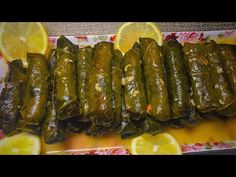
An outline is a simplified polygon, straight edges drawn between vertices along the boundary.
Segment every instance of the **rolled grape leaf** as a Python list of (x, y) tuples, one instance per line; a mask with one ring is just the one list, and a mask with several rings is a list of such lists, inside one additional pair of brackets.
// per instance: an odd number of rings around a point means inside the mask
[(2, 91), (1, 93), (0, 100), (0, 129), (2, 129), (4, 133), (5, 134), (9, 134), (15, 130), (16, 128), (17, 123), (20, 104), (22, 100), (22, 84), (18, 83), (7, 83), (5, 87)]
[(55, 82), (54, 71), (57, 59), (56, 61), (56, 59), (57, 55), (56, 50), (52, 49), (50, 52), (48, 60), (50, 64), (50, 68), (49, 91), (49, 97), (47, 107), (48, 112), (46, 117), (43, 123), (42, 128), (42, 133), (44, 140), (45, 143), (48, 144), (53, 144), (61, 141), (65, 139), (64, 127), (62, 125), (59, 121), (57, 117), (57, 112), (55, 102)]
[(170, 113), (168, 95), (167, 88), (167, 84), (165, 80), (164, 69), (164, 63), (162, 54), (160, 48), (155, 40), (148, 38), (140, 38), (139, 40), (140, 46), (142, 53), (142, 59), (146, 83), (147, 99), (147, 113), (151, 116), (156, 120), (162, 121), (166, 121), (170, 119), (171, 118)]
[(211, 41), (205, 45), (206, 52), (206, 56), (209, 62), (210, 73), (211, 75), (211, 80), (213, 84), (214, 92), (216, 100), (217, 106), (217, 107), (216, 111), (220, 114), (224, 115), (225, 116), (232, 116), (236, 115), (236, 110), (235, 112), (236, 106), (236, 98), (231, 92), (230, 86), (227, 80), (226, 74), (223, 66), (223, 62), (221, 57), (221, 53), (220, 49), (214, 41)]
[(187, 72), (184, 65), (184, 60), (182, 50), (182, 46), (177, 40), (173, 39), (165, 42), (163, 46), (164, 61), (166, 70), (168, 84), (169, 98), (171, 114), (171, 117), (174, 119), (189, 117), (192, 111), (192, 107), (190, 101), (190, 83), (188, 79)]
[(185, 126), (183, 125), (191, 126), (196, 123), (195, 122), (193, 115), (192, 117), (193, 109), (193, 105), (192, 107), (191, 102), (190, 87), (191, 89), (190, 81), (187, 75), (187, 73), (184, 62), (184, 58), (182, 48), (183, 48), (181, 44), (175, 39), (172, 39), (165, 41), (162, 47), (162, 51), (164, 58), (165, 70), (168, 88), (168, 93), (170, 106), (170, 110), (172, 119), (168, 121), (169, 125), (175, 128), (182, 128)]
[[(117, 133), (121, 136), (122, 139), (126, 139), (128, 138), (135, 137), (143, 133), (143, 131), (136, 126), (135, 126), (134, 122), (131, 121), (130, 117), (130, 113), (127, 112), (125, 102), (125, 90), (123, 86), (121, 88), (121, 122), (119, 126), (118, 127)], [(122, 66), (121, 73), (122, 79), (123, 81), (125, 80), (124, 71), (124, 62), (122, 62)], [(122, 84), (124, 84), (126, 83), (122, 82)]]
[(122, 69), (123, 63), (122, 65), (123, 59), (123, 55), (118, 49), (114, 50), (114, 55), (112, 63), (112, 100), (113, 109), (115, 121), (114, 126), (115, 127), (120, 124), (121, 120), (121, 108), (122, 90), (122, 81), (121, 83), (122, 77)]
[(92, 58), (93, 50), (90, 46), (84, 48), (80, 48), (78, 52), (77, 69), (77, 80), (78, 86), (77, 86), (79, 102), (80, 114), (79, 120), (82, 122), (86, 122), (90, 121), (88, 114), (90, 108), (88, 86), (89, 72), (91, 71), (92, 67)]
[(111, 43), (106, 42), (102, 42), (95, 45), (92, 60), (92, 65), (93, 69), (91, 71), (89, 75), (88, 85), (89, 93), (89, 97), (91, 105), (90, 106), (89, 115), (91, 119), (93, 127), (95, 128), (99, 128), (99, 130), (95, 133), (99, 134), (103, 134), (105, 132), (99, 132), (100, 128), (98, 127), (104, 127), (104, 130), (110, 127), (114, 124), (115, 119), (114, 118), (112, 104), (112, 71), (113, 49), (113, 44)]
[(58, 117), (59, 120), (62, 120), (70, 118), (78, 115), (79, 114), (78, 105), (78, 100), (76, 88), (76, 72), (77, 52), (78, 48), (66, 38), (64, 36), (60, 36), (60, 37), (57, 41), (57, 60), (54, 72), (55, 82), (55, 97), (57, 109)]
[(124, 65), (123, 63), (124, 76), (123, 80), (124, 90), (125, 108), (127, 113), (128, 113), (131, 120), (135, 120), (136, 121), (145, 118), (147, 101), (146, 102), (145, 88), (143, 80), (143, 74), (141, 64), (141, 54), (138, 46), (137, 43), (134, 47), (127, 52), (124, 57)]
[(236, 95), (236, 46), (234, 45), (221, 44), (219, 45), (222, 58), (225, 71), (227, 75), (227, 77), (230, 83), (231, 88), (233, 91), (234, 95)]
[(27, 56), (28, 67), (27, 72), (27, 77), (28, 79), (25, 91), (24, 90), (23, 103), (20, 112), (23, 120), (27, 122), (28, 124), (39, 125), (41, 121), (45, 118), (46, 112), (46, 108), (48, 93), (48, 89), (49, 69), (46, 60), (45, 56), (41, 54), (28, 53)]
[(196, 43), (197, 44), (187, 43), (184, 46), (184, 57), (188, 74), (190, 78), (191, 82), (191, 86), (193, 97), (192, 103), (196, 108), (199, 112), (205, 113), (210, 112), (215, 110), (216, 106), (213, 90), (212, 83), (210, 75), (209, 62), (207, 58), (205, 56), (205, 51), (204, 44)]
[(5, 135), (8, 135), (15, 131), (17, 124), (18, 119), (19, 121), (19, 110), (22, 103), (22, 98), (23, 90), (25, 85), (26, 79), (25, 69), (21, 60), (15, 60), (9, 63), (9, 69), (7, 74), (5, 78), (5, 87), (2, 91), (0, 97), (0, 129), (2, 129)]

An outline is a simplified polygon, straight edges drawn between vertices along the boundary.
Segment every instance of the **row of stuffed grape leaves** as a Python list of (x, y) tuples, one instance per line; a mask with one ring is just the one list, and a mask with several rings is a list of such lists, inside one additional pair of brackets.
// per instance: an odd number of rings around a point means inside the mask
[[(160, 47), (155, 40), (148, 38), (142, 38), (124, 55), (109, 42), (101, 42), (92, 47), (79, 48), (62, 35), (57, 41), (57, 48), (50, 51), (48, 59), (43, 55), (30, 53), (27, 55), (28, 69), (24, 68), (21, 60), (16, 60), (10, 63), (8, 75), (5, 80), (6, 85), (0, 96), (0, 127), (7, 135), (16, 129), (18, 120), (23, 121), (26, 125), (40, 127), (46, 144), (51, 144), (64, 140), (67, 131), (78, 133), (84, 130), (88, 135), (99, 136), (112, 132), (120, 133), (121, 138), (129, 138), (145, 133), (155, 134), (162, 131), (162, 127), (167, 124), (177, 127), (190, 126), (194, 125), (197, 115), (213, 114), (225, 117), (231, 117), (236, 115), (236, 73), (236, 51), (234, 45), (218, 45), (213, 41), (206, 43), (187, 43), (183, 46), (175, 39), (166, 40)], [(19, 129), (25, 130), (21, 126)]]

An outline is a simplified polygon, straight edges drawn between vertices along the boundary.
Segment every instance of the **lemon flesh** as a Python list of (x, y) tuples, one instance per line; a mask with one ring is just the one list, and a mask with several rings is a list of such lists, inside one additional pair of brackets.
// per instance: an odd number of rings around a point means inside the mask
[(157, 24), (150, 22), (128, 22), (121, 25), (116, 34), (116, 37), (114, 43), (115, 48), (119, 49), (120, 50), (124, 53), (131, 49), (132, 47), (135, 42), (138, 42), (139, 38), (144, 38), (144, 37), (153, 39), (160, 45), (164, 44), (163, 43), (163, 35), (159, 28)]
[(183, 154), (179, 145), (172, 135), (171, 135), (167, 133), (162, 133), (154, 136), (153, 135), (145, 134), (136, 138), (132, 139), (131, 144), (131, 154), (138, 155), (178, 155)]
[(22, 133), (8, 137), (6, 137), (1, 140), (0, 141), (0, 154), (3, 155), (36, 155), (40, 154), (41, 146), (40, 139), (38, 136), (27, 133)]
[(47, 32), (42, 23), (0, 23), (0, 50), (2, 54), (7, 61), (11, 61), (15, 59), (22, 59), (24, 64), (26, 64), (27, 51), (28, 52), (33, 53), (37, 53), (46, 54), (48, 51), (48, 46), (49, 41), (48, 40), (48, 36)]

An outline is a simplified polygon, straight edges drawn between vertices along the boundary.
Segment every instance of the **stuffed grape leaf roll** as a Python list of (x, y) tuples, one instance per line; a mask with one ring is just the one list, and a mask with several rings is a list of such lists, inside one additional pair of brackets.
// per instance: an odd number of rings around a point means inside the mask
[(49, 97), (47, 107), (47, 115), (43, 123), (42, 129), (42, 133), (44, 140), (45, 143), (48, 144), (52, 144), (56, 143), (65, 139), (65, 135), (64, 130), (61, 123), (57, 118), (57, 112), (55, 102), (55, 82), (54, 71), (57, 59), (56, 58), (57, 56), (56, 49), (52, 49), (49, 54), (48, 60), (49, 62), (50, 70), (49, 89)]
[[(125, 87), (124, 89), (125, 83), (125, 76), (124, 67), (124, 63), (123, 61), (121, 64), (121, 78), (122, 76), (121, 83), (122, 84), (121, 91), (121, 122), (118, 128), (118, 132), (120, 135), (122, 139), (131, 138), (131, 137), (135, 137), (143, 133), (143, 131), (135, 125), (134, 120), (133, 122), (130, 118), (130, 114), (126, 108), (125, 101)], [(137, 43), (136, 45), (138, 47), (139, 47)], [(123, 60), (124, 61), (124, 57)]]
[(142, 59), (144, 71), (144, 74), (146, 82), (147, 99), (148, 103), (147, 109), (147, 113), (151, 116), (156, 120), (161, 121), (166, 121), (170, 119), (170, 113), (168, 95), (167, 88), (167, 84), (165, 80), (164, 69), (164, 63), (162, 54), (160, 48), (155, 40), (148, 38), (140, 38), (139, 41), (142, 53)]
[(114, 48), (112, 43), (106, 42), (100, 42), (94, 46), (94, 51), (92, 59), (92, 66), (93, 68), (89, 74), (88, 86), (89, 92), (89, 97), (91, 105), (90, 104), (89, 116), (90, 116), (93, 128), (98, 128), (97, 134), (101, 134), (106, 133), (99, 130), (109, 129), (113, 125), (115, 120), (114, 118), (112, 104), (112, 64)]
[(191, 86), (193, 97), (192, 103), (196, 108), (199, 111), (203, 113), (214, 111), (216, 106), (215, 101), (212, 84), (210, 76), (209, 63), (208, 59), (205, 56), (205, 51), (204, 44), (196, 43), (194, 44), (190, 43), (186, 43), (184, 46), (184, 57), (188, 74), (190, 78), (191, 82)]
[(233, 91), (234, 95), (236, 95), (236, 46), (234, 45), (221, 44), (219, 45), (220, 49), (222, 58), (225, 71), (226, 71), (227, 77), (230, 83), (231, 88)]
[(46, 114), (46, 109), (48, 94), (48, 89), (49, 69), (45, 56), (41, 54), (29, 53), (27, 55), (28, 68), (27, 71), (27, 79), (28, 77), (26, 88), (24, 92), (23, 100), (23, 104), (20, 111), (23, 120), (29, 124), (37, 125), (41, 124), (40, 123), (44, 118)]
[(136, 121), (145, 118), (146, 112), (146, 108), (147, 104), (145, 92), (145, 86), (143, 80), (143, 75), (141, 63), (141, 55), (139, 47), (137, 47), (137, 44), (125, 54), (124, 59), (123, 68), (124, 72), (124, 76), (122, 85), (124, 85), (124, 92), (125, 108), (127, 113), (129, 114), (130, 120), (134, 120)]
[(9, 65), (9, 69), (7, 75), (5, 79), (5, 86), (2, 91), (0, 97), (0, 129), (2, 129), (5, 135), (6, 134), (7, 135), (11, 133), (15, 130), (17, 125), (17, 121), (19, 120), (19, 110), (22, 103), (22, 99), (23, 89), (25, 85), (26, 79), (25, 69), (21, 60), (13, 60)]
[(73, 43), (63, 36), (59, 36), (61, 37), (57, 40), (57, 60), (54, 72), (55, 82), (55, 96), (57, 109), (58, 119), (61, 120), (67, 119), (78, 115), (79, 114), (78, 105), (78, 100), (76, 87), (76, 65), (77, 59), (78, 47), (73, 44)]
[(165, 42), (162, 48), (163, 49), (164, 61), (166, 72), (168, 84), (169, 103), (170, 103), (171, 116), (173, 119), (184, 118), (188, 118), (192, 112), (192, 108), (190, 100), (190, 84), (185, 67), (182, 49), (182, 45), (175, 39), (172, 39)]
[(117, 49), (114, 50), (114, 55), (112, 63), (112, 91), (113, 95), (112, 102), (114, 115), (115, 121), (114, 126), (116, 126), (120, 124), (121, 120), (121, 109), (122, 103), (121, 105), (122, 93), (121, 95), (122, 89), (122, 81), (121, 83), (122, 77), (122, 69), (123, 63), (122, 65), (123, 59), (123, 54)]
[(225, 116), (232, 116), (236, 115), (236, 110), (235, 112), (236, 106), (236, 98), (231, 92), (230, 86), (227, 80), (225, 71), (223, 66), (223, 62), (221, 56), (220, 49), (214, 41), (211, 41), (205, 45), (206, 52), (206, 56), (209, 62), (210, 73), (211, 75), (211, 80), (213, 84), (214, 92), (216, 100), (217, 106), (217, 107), (216, 111), (221, 114)]
[(77, 80), (78, 86), (77, 86), (79, 102), (80, 114), (80, 118), (78, 119), (82, 122), (86, 122), (90, 121), (90, 120), (88, 116), (90, 106), (89, 99), (88, 85), (89, 73), (90, 72), (92, 68), (91, 66), (93, 50), (94, 49), (89, 46), (88, 47), (82, 48), (80, 48), (78, 52), (77, 67)]

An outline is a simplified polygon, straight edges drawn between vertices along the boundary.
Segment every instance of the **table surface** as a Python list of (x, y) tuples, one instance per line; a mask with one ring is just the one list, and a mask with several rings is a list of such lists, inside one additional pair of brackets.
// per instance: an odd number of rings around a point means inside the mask
[[(107, 34), (115, 34), (118, 27), (124, 22), (69, 22), (46, 22), (45, 24), (47, 29), (49, 33), (49, 35), (56, 35), (54, 36), (63, 35), (86, 35)], [(221, 30), (227, 30), (236, 29), (236, 22), (157, 22), (162, 32), (168, 32), (189, 31), (200, 31)]]

